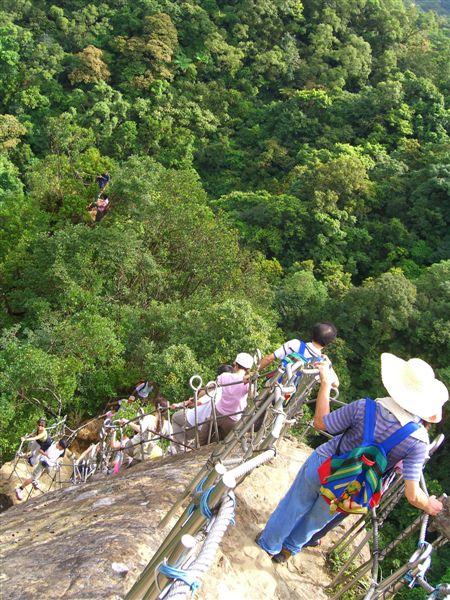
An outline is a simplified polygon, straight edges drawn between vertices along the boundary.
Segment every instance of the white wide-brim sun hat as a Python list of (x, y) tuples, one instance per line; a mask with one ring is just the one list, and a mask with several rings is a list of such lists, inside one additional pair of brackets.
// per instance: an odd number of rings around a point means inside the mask
[(432, 367), (424, 361), (418, 358), (413, 358), (407, 361), (389, 353), (381, 353), (381, 375), (383, 383), (390, 396), (399, 406), (413, 415), (417, 416), (426, 421), (433, 423), (441, 422), (442, 417), (442, 407), (449, 397), (448, 390), (442, 382), (436, 379)]

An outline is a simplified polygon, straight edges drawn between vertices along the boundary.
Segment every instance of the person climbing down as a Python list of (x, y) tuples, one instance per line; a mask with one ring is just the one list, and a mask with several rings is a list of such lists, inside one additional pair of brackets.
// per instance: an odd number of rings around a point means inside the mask
[(32, 436), (27, 436), (21, 437), (21, 442), (33, 442), (30, 448), (30, 453), (27, 459), (30, 466), (34, 466), (37, 462), (40, 450), (46, 451), (52, 444), (52, 440), (48, 433), (46, 429), (46, 419), (42, 417), (37, 422), (37, 426), (36, 435)]
[[(326, 355), (322, 354), (322, 350), (336, 339), (337, 335), (337, 330), (334, 324), (330, 322), (325, 321), (318, 322), (313, 326), (311, 334), (312, 341), (307, 343), (298, 339), (293, 339), (286, 342), (272, 353), (262, 358), (259, 366), (259, 370), (263, 370), (273, 362), (278, 359), (284, 364), (293, 361), (301, 360), (304, 365), (322, 360)], [(329, 367), (332, 373), (332, 387), (336, 389), (339, 387), (339, 380), (337, 375), (329, 361)], [(254, 423), (254, 431), (259, 431), (265, 419), (265, 413)], [(297, 385), (303, 374), (298, 370), (293, 385)], [(267, 379), (271, 378), (274, 373), (267, 374)]]
[(87, 209), (92, 219), (96, 222), (98, 222), (102, 220), (106, 213), (110, 202), (108, 197), (105, 193), (101, 193), (96, 200), (87, 206)]
[(102, 192), (109, 183), (111, 179), (111, 178), (108, 172), (105, 172), (101, 175), (96, 177), (96, 181), (98, 182), (100, 191)]
[(23, 494), (24, 490), (28, 485), (32, 484), (35, 489), (40, 489), (39, 487), (38, 480), (45, 471), (48, 475), (52, 468), (56, 466), (59, 460), (65, 453), (67, 446), (67, 442), (62, 439), (54, 443), (45, 451), (41, 449), (39, 451), (40, 456), (38, 461), (32, 472), (31, 477), (27, 479), (19, 486), (15, 489), (15, 493), (18, 500), (23, 500)]
[(150, 394), (151, 394), (155, 387), (154, 382), (149, 381), (145, 381), (137, 384), (132, 392), (128, 398), (128, 403), (134, 402), (136, 399), (141, 400), (146, 400)]
[(109, 205), (109, 199), (106, 194), (102, 193), (100, 195), (95, 203), (96, 208), (95, 221), (95, 222), (99, 222), (102, 220), (106, 213)]
[[(171, 405), (171, 408), (182, 409), (174, 413), (172, 417), (173, 436), (174, 442), (170, 445), (170, 450), (173, 455), (186, 449), (177, 442), (186, 444), (195, 438), (195, 407), (194, 400), (191, 396), (187, 401), (180, 403)], [(201, 390), (198, 395), (197, 402), (197, 422), (199, 426), (209, 421), (212, 410), (212, 398), (207, 394), (205, 390)], [(224, 364), (219, 366), (217, 373), (217, 377), (224, 373), (230, 373), (234, 371), (232, 365)], [(222, 387), (217, 387), (215, 395), (215, 402), (217, 405), (222, 393)]]
[[(325, 321), (316, 323), (312, 329), (312, 341), (307, 343), (297, 339), (293, 339), (286, 342), (272, 353), (262, 358), (259, 368), (263, 370), (275, 360), (282, 360), (292, 355), (301, 359), (306, 363), (322, 359), (325, 355), (322, 354), (322, 350), (336, 339), (337, 335), (337, 330), (334, 324), (330, 322)], [(333, 369), (332, 371), (332, 387), (339, 388), (339, 380)]]
[(110, 442), (110, 448), (119, 452), (123, 451), (124, 456), (118, 455), (113, 471), (115, 475), (119, 470), (125, 455), (129, 467), (134, 459), (138, 459), (142, 457), (141, 449), (143, 446), (145, 458), (157, 458), (163, 455), (162, 449), (158, 444), (160, 439), (159, 435), (170, 437), (172, 432), (168, 420), (164, 419), (164, 411), (166, 411), (168, 403), (161, 395), (155, 400), (156, 414), (147, 414), (136, 420), (122, 419), (119, 420), (120, 426), (129, 427), (136, 433), (131, 438), (124, 436), (121, 440), (117, 440), (117, 431), (114, 429)]
[[(438, 423), (442, 418), (442, 406), (448, 399), (448, 391), (444, 384), (436, 379), (432, 367), (417, 357), (406, 361), (392, 354), (382, 353), (381, 358), (381, 378), (390, 397), (378, 398), (375, 402), (369, 399), (357, 400), (330, 413), (331, 374), (326, 361), (319, 365), (320, 386), (316, 404), (314, 423), (315, 427), (336, 436), (317, 448), (303, 465), (289, 490), (269, 519), (263, 531), (257, 538), (258, 545), (270, 555), (275, 562), (281, 563), (301, 551), (315, 533), (319, 531), (334, 518), (336, 506), (345, 512), (352, 511), (352, 498), (341, 498), (343, 508), (328, 495), (330, 482), (323, 469), (339, 461), (339, 457), (366, 446), (366, 441), (373, 439), (375, 444), (384, 444), (387, 458), (384, 471), (389, 471), (402, 459), (406, 499), (413, 506), (433, 516), (442, 511), (442, 503), (433, 496), (427, 496), (421, 489), (419, 483), (429, 443), (428, 433), (422, 422)], [(375, 453), (369, 458), (362, 454), (359, 461), (361, 465), (378, 466), (379, 455), (375, 460)], [(366, 486), (366, 493), (371, 490)]]
[[(247, 398), (249, 386), (250, 374), (250, 370), (253, 364), (253, 357), (247, 353), (239, 353), (234, 361), (232, 373), (222, 373), (217, 379), (218, 386), (222, 386), (222, 391), (220, 399), (216, 403), (216, 409), (219, 438), (224, 439), (228, 433), (232, 430), (240, 419), (247, 405)], [(210, 422), (204, 424), (201, 428), (199, 435), (200, 445), (205, 445), (208, 441), (210, 428), (213, 424)]]

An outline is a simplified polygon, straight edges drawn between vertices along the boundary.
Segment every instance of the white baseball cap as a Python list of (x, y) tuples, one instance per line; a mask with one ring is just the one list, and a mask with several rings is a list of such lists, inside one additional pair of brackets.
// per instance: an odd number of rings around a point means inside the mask
[(246, 353), (238, 353), (235, 359), (235, 363), (246, 369), (250, 369), (253, 365), (254, 359), (253, 361), (253, 357), (250, 354)]

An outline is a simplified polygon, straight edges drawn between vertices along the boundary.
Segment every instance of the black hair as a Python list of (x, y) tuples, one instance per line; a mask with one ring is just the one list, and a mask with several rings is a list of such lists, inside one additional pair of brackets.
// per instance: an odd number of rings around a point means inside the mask
[(37, 422), (38, 426), (42, 421), (45, 424), (47, 424), (47, 421), (45, 417), (42, 417), (38, 419)]
[(57, 443), (65, 450), (68, 446), (67, 440), (63, 439), (60, 439)]
[(159, 394), (153, 401), (156, 408), (156, 409), (160, 410), (164, 412), (166, 411), (169, 405), (169, 403), (166, 397), (161, 394)]
[(337, 336), (337, 330), (335, 325), (330, 322), (325, 321), (323, 322), (319, 322), (314, 325), (312, 329), (312, 340), (317, 343), (324, 347), (335, 340)]
[(224, 373), (231, 373), (233, 372), (233, 368), (232, 365), (226, 364), (221, 364), (217, 369), (217, 376), (218, 376)]

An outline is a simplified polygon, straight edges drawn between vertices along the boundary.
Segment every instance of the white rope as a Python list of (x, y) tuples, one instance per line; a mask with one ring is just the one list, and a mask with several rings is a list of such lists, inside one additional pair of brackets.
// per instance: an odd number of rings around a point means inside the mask
[(273, 448), (265, 451), (242, 464), (227, 472), (236, 479), (238, 479), (245, 475), (254, 469), (274, 458), (276, 453)]
[[(188, 570), (196, 579), (201, 579), (211, 566), (215, 557), (219, 545), (229, 525), (233, 520), (234, 516), (235, 502), (234, 493), (230, 491), (223, 501), (218, 513), (204, 542), (201, 550), (196, 560), (192, 562)], [(169, 593), (163, 597), (168, 600), (179, 599), (189, 597), (191, 593), (189, 585), (181, 581), (176, 581), (171, 587)]]

